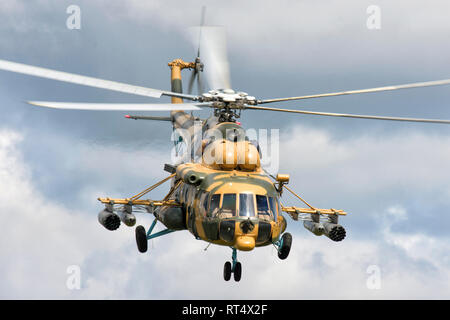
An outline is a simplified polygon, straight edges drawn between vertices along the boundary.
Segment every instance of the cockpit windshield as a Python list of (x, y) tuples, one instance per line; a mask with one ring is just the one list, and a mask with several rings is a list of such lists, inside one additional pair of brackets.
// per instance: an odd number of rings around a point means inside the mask
[(268, 197), (269, 201), (269, 204), (270, 210), (273, 216), (275, 221), (277, 220), (277, 202), (276, 198), (272, 197)]
[(243, 216), (248, 217), (253, 216), (255, 215), (254, 200), (254, 194), (248, 193), (250, 194), (239, 194), (239, 216)]
[(268, 197), (265, 195), (256, 195), (256, 200), (258, 217), (264, 219), (270, 219), (272, 216), (276, 222), (277, 213), (276, 210), (276, 201), (274, 197)]
[(222, 207), (221, 207), (223, 215), (224, 214), (234, 216), (236, 215), (236, 194), (226, 193), (227, 194), (223, 194)]
[(223, 194), (215, 194), (211, 195), (208, 213), (209, 216), (214, 216), (218, 215), (225, 218), (234, 216), (247, 217), (251, 217), (256, 216), (261, 219), (270, 220), (272, 219), (277, 220), (277, 198), (264, 195), (256, 195), (252, 193), (241, 193), (239, 194), (229, 193)]
[(263, 195), (256, 195), (256, 204), (257, 202), (258, 215), (270, 215), (270, 212), (268, 203), (267, 196)]

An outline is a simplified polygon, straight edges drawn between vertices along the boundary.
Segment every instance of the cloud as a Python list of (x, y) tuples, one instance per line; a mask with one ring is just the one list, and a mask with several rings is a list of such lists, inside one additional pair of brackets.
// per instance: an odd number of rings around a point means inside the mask
[[(445, 37), (449, 24), (446, 14), (450, 8), (446, 0), (435, 0), (425, 7), (420, 0), (395, 2), (382, 0), (375, 3), (381, 8), (381, 29), (377, 31), (367, 30), (366, 23), (369, 16), (365, 10), (374, 3), (367, 1), (346, 1), (344, 6), (341, 1), (332, 0), (317, 2), (293, 1), (286, 0), (274, 2), (268, 1), (229, 1), (225, 7), (221, 1), (195, 1), (181, 10), (173, 10), (181, 5), (181, 1), (164, 1), (166, 2), (132, 0), (120, 2), (115, 6), (106, 6), (106, 10), (114, 12), (114, 16), (119, 15), (131, 17), (144, 25), (156, 23), (171, 32), (180, 32), (190, 26), (200, 24), (201, 6), (206, 5), (206, 25), (225, 25), (228, 31), (228, 43), (233, 55), (253, 67), (262, 67), (280, 71), (313, 69), (317, 71), (324, 71), (331, 67), (341, 69), (372, 64), (382, 61), (385, 65), (397, 66), (403, 63), (417, 63), (411, 52), (413, 48), (424, 58), (423, 54), (429, 56), (433, 53), (429, 45), (448, 51), (450, 47), (440, 41), (441, 37)], [(420, 47), (414, 42), (421, 38)], [(390, 46), (393, 50), (386, 51), (386, 46)], [(350, 50), (353, 58), (347, 59)]]
[[(280, 137), (280, 173), (291, 173), (291, 187), (310, 203), (319, 207), (335, 207), (345, 209), (352, 217), (349, 223), (356, 223), (354, 232), (358, 233), (373, 230), (370, 226), (379, 221), (380, 212), (384, 212), (388, 208), (399, 206), (408, 212), (408, 219), (396, 223), (394, 227), (396, 232), (424, 232), (429, 235), (439, 234), (449, 236), (446, 224), (450, 220), (447, 215), (442, 214), (450, 204), (449, 197), (450, 189), (448, 183), (450, 176), (448, 165), (450, 161), (450, 137), (445, 134), (427, 133), (412, 129), (386, 133), (369, 130), (365, 134), (350, 138), (334, 137), (327, 131), (300, 126), (295, 126), (284, 131)], [(286, 199), (300, 204), (298, 200), (285, 194)]]
[(431, 188), (439, 193), (448, 191), (448, 181), (450, 177), (450, 173), (447, 169), (450, 162), (450, 136), (444, 134), (424, 133), (414, 129), (385, 134), (370, 130), (366, 134), (347, 139), (334, 138), (328, 131), (299, 126), (294, 126), (283, 132), (280, 138), (280, 151), (289, 150), (289, 154), (280, 154), (283, 169), (290, 169), (299, 180), (306, 180), (310, 186), (317, 187), (321, 184), (326, 189), (339, 187), (343, 191), (360, 193), (360, 186), (364, 186), (363, 192), (379, 190), (386, 188), (399, 187), (429, 192)]
[(0, 227), (0, 240), (3, 244), (0, 249), (2, 282), (1, 297), (6, 298), (41, 298), (70, 297), (70, 292), (66, 287), (66, 268), (71, 265), (80, 265), (101, 246), (103, 251), (116, 250), (122, 245), (118, 239), (110, 239), (100, 232), (95, 215), (91, 218), (84, 216), (74, 208), (69, 208), (70, 204), (62, 205), (58, 204), (57, 193), (54, 198), (45, 198), (33, 184), (31, 177), (32, 172), (28, 166), (24, 164), (22, 155), (18, 147), (22, 138), (17, 132), (1, 129), (0, 134), (0, 179), (2, 183), (0, 189), (0, 208), (2, 223)]

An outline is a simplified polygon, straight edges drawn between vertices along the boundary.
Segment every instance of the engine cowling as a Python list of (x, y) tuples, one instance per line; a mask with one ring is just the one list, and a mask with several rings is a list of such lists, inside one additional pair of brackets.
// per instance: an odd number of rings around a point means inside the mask
[(223, 139), (214, 141), (205, 147), (203, 154), (203, 163), (213, 169), (220, 170), (231, 170), (254, 171), (260, 167), (260, 158), (258, 150), (253, 144), (248, 141), (243, 141), (235, 142)]

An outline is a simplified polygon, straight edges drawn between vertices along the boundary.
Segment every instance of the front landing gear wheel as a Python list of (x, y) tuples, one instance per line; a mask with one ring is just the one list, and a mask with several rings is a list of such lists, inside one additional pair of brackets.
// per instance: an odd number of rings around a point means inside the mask
[(242, 267), (241, 263), (237, 261), (237, 252), (236, 248), (232, 248), (233, 251), (232, 256), (232, 262), (227, 261), (224, 266), (224, 273), (223, 271), (224, 279), (225, 281), (229, 281), (231, 278), (232, 273), (236, 282), (240, 281), (242, 273)]
[(229, 261), (227, 261), (224, 266), (224, 270), (223, 274), (224, 278), (225, 281), (229, 281), (231, 278), (232, 269), (231, 264)]
[(292, 240), (292, 235), (289, 233), (284, 233), (282, 237), (282, 244), (278, 251), (278, 257), (282, 260), (286, 259), (288, 256), (291, 248)]
[(240, 262), (237, 262), (235, 266), (235, 268), (233, 272), (234, 279), (236, 282), (240, 281), (242, 273), (242, 267)]
[(148, 248), (148, 244), (147, 235), (144, 227), (140, 225), (136, 227), (135, 231), (136, 237), (136, 241), (139, 252), (144, 253), (146, 252)]

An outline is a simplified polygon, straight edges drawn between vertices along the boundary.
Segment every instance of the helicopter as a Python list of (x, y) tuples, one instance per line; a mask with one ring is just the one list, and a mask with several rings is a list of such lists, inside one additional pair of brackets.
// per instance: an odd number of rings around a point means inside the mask
[[(167, 117), (125, 114), (125, 119), (160, 121), (170, 122), (177, 137), (174, 148), (184, 156), (173, 163), (165, 164), (163, 169), (170, 175), (135, 195), (122, 198), (98, 197), (104, 208), (98, 215), (98, 222), (108, 230), (113, 231), (118, 229), (122, 223), (129, 227), (135, 227), (135, 235), (138, 251), (144, 253), (148, 251), (148, 241), (176, 231), (187, 230), (197, 239), (216, 245), (227, 246), (232, 249), (231, 261), (226, 261), (223, 268), (223, 279), (228, 282), (233, 274), (234, 281), (240, 281), (243, 267), (237, 258), (238, 251), (251, 251), (258, 247), (274, 246), (280, 259), (285, 260), (289, 255), (292, 244), (292, 235), (286, 231), (287, 219), (283, 213), (287, 214), (293, 221), (302, 221), (305, 228), (316, 236), (325, 236), (336, 243), (346, 238), (346, 230), (339, 222), (339, 218), (348, 214), (344, 210), (332, 208), (324, 209), (313, 206), (288, 187), (290, 177), (286, 174), (271, 175), (261, 165), (261, 149), (257, 141), (251, 140), (238, 120), (245, 110), (282, 112), (333, 117), (380, 120), (450, 124), (450, 120), (395, 117), (334, 113), (260, 106), (272, 103), (425, 87), (450, 84), (450, 79), (396, 85), (374, 88), (280, 98), (260, 99), (245, 92), (232, 90), (231, 84), (224, 29), (220, 27), (206, 26), (202, 23), (194, 32), (198, 37), (197, 57), (191, 62), (176, 59), (168, 63), (171, 71), (171, 90), (166, 91), (69, 73), (0, 59), (0, 70), (153, 98), (170, 97), (172, 103), (95, 103), (28, 101), (32, 105), (49, 108), (64, 109), (112, 111), (171, 111)], [(169, 180), (170, 190), (162, 200), (154, 200), (144, 197)], [(291, 193), (306, 206), (285, 206), (280, 202), (284, 191)], [(136, 226), (136, 213), (152, 214), (155, 218), (148, 229), (141, 225)], [(183, 93), (181, 72), (186, 69), (191, 71), (187, 93)], [(212, 109), (212, 115), (204, 120), (194, 116), (193, 111)], [(162, 223), (167, 229), (154, 233), (157, 222)], [(204, 93), (203, 75), (204, 71), (210, 90)], [(196, 81), (199, 94), (191, 94)]]

